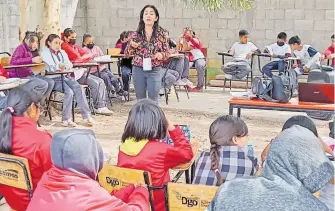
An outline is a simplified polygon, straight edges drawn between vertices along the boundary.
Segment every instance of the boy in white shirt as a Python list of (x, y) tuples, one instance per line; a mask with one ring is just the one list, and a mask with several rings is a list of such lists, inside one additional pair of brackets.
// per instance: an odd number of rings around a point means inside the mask
[(279, 70), (279, 74), (280, 76), (283, 72), (284, 74), (285, 66), (285, 62), (283, 59), (287, 57), (291, 56), (291, 50), (290, 46), (286, 43), (287, 41), (287, 34), (284, 32), (280, 32), (277, 37), (277, 42), (270, 45), (271, 46), (266, 46), (265, 51), (270, 54), (273, 59), (272, 60), (272, 61), (267, 64), (263, 67), (263, 73), (267, 76), (271, 78), (273, 77), (272, 71), (277, 69)]
[(295, 70), (297, 73), (297, 75), (300, 75), (304, 73), (304, 72), (307, 73), (311, 70), (315, 69), (319, 69), (321, 65), (320, 62), (322, 56), (319, 52), (309, 45), (302, 45), (301, 42), (300, 38), (298, 36), (294, 36), (289, 39), (289, 42), (288, 42), (295, 57), (299, 58), (301, 62), (301, 64), (297, 65), (295, 65)]
[(240, 30), (239, 33), (239, 37), (240, 41), (234, 43), (228, 52), (229, 53), (233, 55), (234, 60), (225, 64), (221, 69), (222, 69), (222, 71), (228, 75), (230, 75), (234, 78), (238, 79), (242, 79), (246, 77), (249, 73), (251, 71), (251, 67), (250, 63), (251, 63), (252, 54), (256, 52), (260, 53), (259, 49), (251, 42), (248, 42), (248, 38), (249, 34), (246, 30)]

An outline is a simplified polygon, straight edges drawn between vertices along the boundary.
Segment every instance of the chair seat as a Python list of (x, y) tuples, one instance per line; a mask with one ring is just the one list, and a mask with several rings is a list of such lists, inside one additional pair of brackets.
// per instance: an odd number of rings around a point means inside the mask
[(243, 77), (245, 78), (240, 79), (236, 78), (235, 75), (226, 74), (225, 72), (225, 78), (229, 80), (246, 80), (247, 76)]

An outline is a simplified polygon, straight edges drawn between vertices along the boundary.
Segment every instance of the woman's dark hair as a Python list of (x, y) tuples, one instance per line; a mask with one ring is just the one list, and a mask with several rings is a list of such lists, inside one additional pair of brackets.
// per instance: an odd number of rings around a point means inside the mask
[(129, 33), (129, 31), (123, 31), (120, 35), (119, 39), (117, 40), (116, 44), (118, 44), (124, 39), (128, 37)]
[(75, 30), (74, 30), (71, 28), (66, 28), (63, 33), (64, 38), (65, 37), (69, 37), (71, 34), (76, 33)]
[(157, 17), (157, 22), (156, 20), (153, 26), (153, 32), (152, 37), (155, 38), (158, 36), (159, 20), (159, 13), (157, 9), (154, 5), (147, 5), (141, 10), (140, 15), (140, 19), (139, 24), (137, 29), (137, 33), (142, 36), (146, 36), (145, 33), (145, 24), (143, 20), (144, 13), (145, 9), (150, 8), (152, 8), (154, 10), (155, 14)]
[(294, 125), (298, 125), (307, 129), (311, 131), (317, 138), (318, 136), (318, 134), (316, 126), (313, 121), (309, 118), (305, 116), (299, 115), (289, 118), (286, 122), (285, 122), (283, 126), (282, 131), (291, 127)]
[(32, 103), (37, 107), (43, 97), (43, 95), (32, 90), (27, 89), (29, 87), (27, 84), (28, 83), (33, 83), (33, 79), (24, 85), (13, 89), (9, 92), (7, 100), (7, 105), (8, 107), (3, 110), (0, 116), (0, 153), (12, 154), (12, 124), (13, 116), (23, 116), (25, 112), (29, 112), (29, 108)]
[(48, 43), (49, 41), (51, 43), (53, 40), (58, 38), (59, 39), (61, 38), (56, 34), (50, 34), (47, 38), (45, 42), (45, 47), (46, 45), (49, 49), (50, 47)]
[(220, 174), (219, 167), (219, 155), (218, 148), (222, 146), (230, 146), (233, 144), (232, 139), (234, 136), (241, 137), (248, 135), (248, 128), (244, 121), (240, 118), (228, 115), (222, 116), (216, 119), (211, 125), (209, 131), (209, 137), (211, 145), (210, 151), (211, 165), (211, 170), (214, 171), (217, 179), (217, 186), (220, 186), (224, 181)]
[(85, 43), (86, 39), (93, 37), (92, 35), (88, 34), (85, 33), (83, 36), (82, 48), (83, 47), (85, 47), (84, 41)]
[(289, 45), (297, 44), (300, 45), (301, 44), (301, 40), (298, 36), (294, 36), (290, 38), (288, 42)]
[(147, 99), (143, 99), (138, 102), (134, 105), (130, 111), (123, 135), (122, 136), (122, 142), (129, 138), (134, 138), (137, 142), (144, 139), (153, 140), (161, 140), (167, 136), (168, 123), (164, 113), (161, 109), (156, 103), (152, 101)]
[(28, 42), (33, 43), (35, 40), (35, 38), (39, 39), (37, 33), (32, 31), (27, 31), (25, 34), (25, 38), (24, 36), (23, 42), (26, 41), (30, 41)]

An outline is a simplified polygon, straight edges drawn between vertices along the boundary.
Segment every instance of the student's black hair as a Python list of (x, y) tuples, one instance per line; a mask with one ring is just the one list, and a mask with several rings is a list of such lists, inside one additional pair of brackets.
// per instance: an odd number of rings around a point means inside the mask
[(71, 28), (66, 28), (63, 33), (64, 38), (65, 37), (69, 37), (71, 34), (76, 33), (75, 30), (74, 30)]
[(37, 107), (43, 97), (42, 93), (38, 93), (27, 89), (29, 83), (33, 83), (33, 80), (27, 82), (27, 84), (21, 86), (13, 89), (9, 92), (7, 99), (7, 105), (8, 107), (3, 110), (0, 116), (0, 153), (12, 154), (12, 130), (13, 130), (12, 126), (13, 116), (23, 116), (25, 112), (29, 112), (29, 108), (33, 103)]
[(127, 38), (130, 32), (128, 31), (123, 31), (120, 35), (119, 39), (117, 40), (116, 44), (120, 43), (123, 39)]
[(283, 126), (282, 131), (291, 127), (294, 125), (298, 125), (307, 129), (311, 131), (317, 138), (318, 136), (318, 132), (316, 126), (313, 121), (309, 118), (305, 116), (299, 115), (289, 118), (286, 122), (285, 122)]
[(287, 34), (284, 32), (280, 32), (277, 37), (279, 39), (287, 39)]
[(334, 33), (331, 37), (331, 39), (334, 39), (335, 38), (335, 34)]
[(244, 35), (249, 35), (249, 32), (246, 30), (243, 29), (239, 31), (239, 37), (246, 36)]
[(83, 47), (85, 47), (84, 41), (85, 43), (86, 39), (93, 37), (93, 36), (87, 33), (86, 32), (83, 36), (82, 48)]
[(145, 24), (143, 20), (144, 13), (145, 9), (150, 8), (152, 8), (154, 10), (155, 14), (157, 17), (157, 21), (154, 22), (153, 28), (153, 32), (152, 37), (155, 38), (158, 36), (159, 20), (159, 13), (157, 9), (154, 5), (147, 5), (141, 10), (140, 15), (140, 19), (139, 24), (137, 29), (137, 33), (141, 35), (142, 36), (146, 36), (145, 33)]
[(289, 45), (297, 44), (300, 45), (301, 43), (301, 41), (299, 37), (298, 36), (294, 36), (290, 38), (288, 42)]
[(36, 32), (31, 31), (27, 31), (25, 34), (25, 38), (24, 36), (23, 42), (28, 41), (31, 43), (33, 43), (35, 40), (36, 37), (38, 40), (38, 36)]
[(50, 34), (45, 41), (45, 47), (46, 45), (49, 49), (50, 47), (48, 43), (49, 41), (51, 43), (53, 40), (58, 38), (59, 39), (61, 38), (56, 34)]
[(122, 142), (129, 138), (134, 138), (137, 142), (144, 139), (153, 140), (159, 140), (164, 139), (167, 135), (168, 123), (164, 113), (161, 109), (156, 103), (151, 100), (143, 99), (136, 103), (132, 108), (129, 113), (128, 119), (122, 137)]
[(210, 149), (211, 169), (214, 173), (216, 177), (217, 181), (217, 186), (220, 186), (224, 181), (219, 171), (219, 155), (218, 148), (222, 146), (230, 146), (234, 144), (232, 139), (234, 136), (239, 137), (244, 137), (248, 135), (248, 128), (245, 122), (241, 118), (228, 115), (224, 115), (226, 116), (221, 116), (216, 119), (211, 125), (209, 131), (209, 137), (211, 145)]

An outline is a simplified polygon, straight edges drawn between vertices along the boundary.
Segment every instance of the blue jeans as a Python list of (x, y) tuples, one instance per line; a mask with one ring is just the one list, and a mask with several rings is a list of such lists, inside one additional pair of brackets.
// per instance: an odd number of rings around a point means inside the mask
[(133, 66), (133, 81), (137, 100), (139, 100), (147, 98), (147, 91), (148, 93), (148, 98), (152, 100), (158, 104), (159, 98), (159, 93), (161, 86), (162, 82), (162, 78), (164, 73), (161, 67), (153, 67), (152, 71), (143, 71), (143, 67)]
[(121, 71), (123, 86), (123, 90), (128, 91), (129, 91), (129, 83), (131, 71), (131, 69), (126, 66), (121, 66)]
[(285, 69), (285, 61), (283, 60), (279, 60), (277, 61), (273, 61), (267, 64), (263, 67), (263, 73), (269, 77), (272, 78), (273, 74), (272, 75), (272, 70), (278, 69), (279, 71), (279, 73), (283, 73)]

